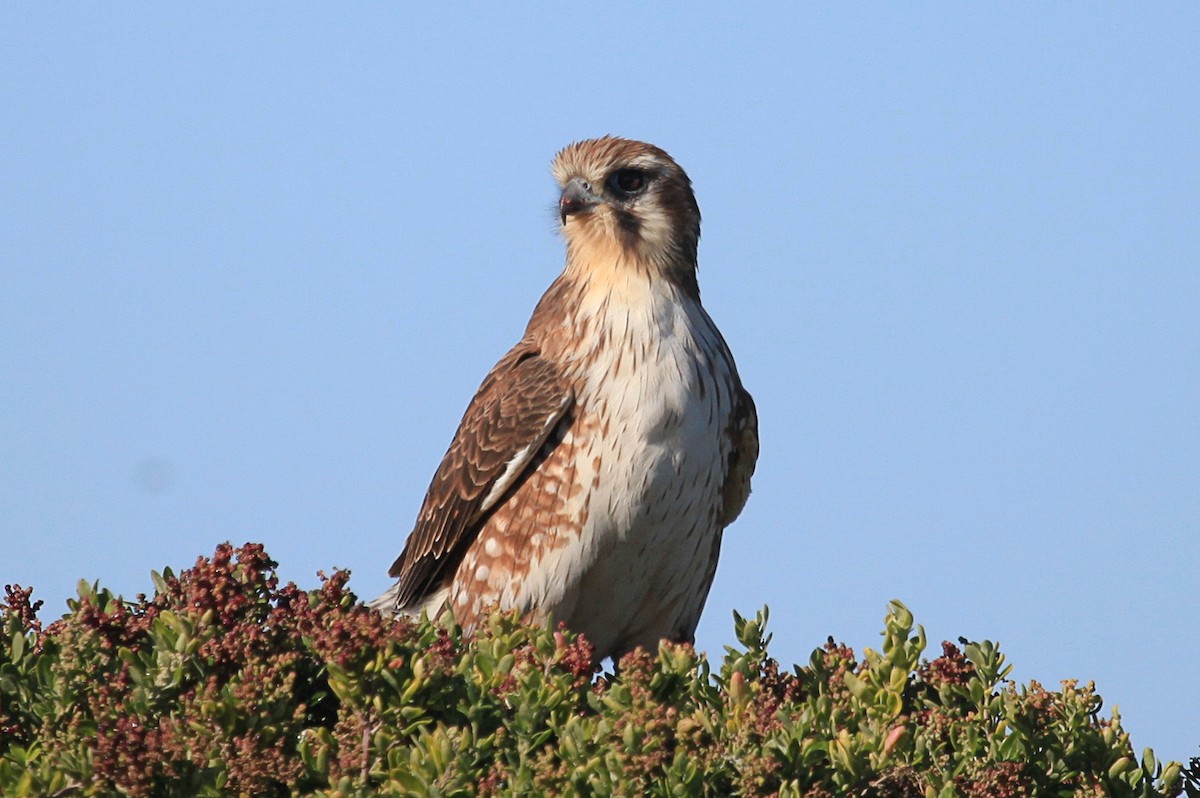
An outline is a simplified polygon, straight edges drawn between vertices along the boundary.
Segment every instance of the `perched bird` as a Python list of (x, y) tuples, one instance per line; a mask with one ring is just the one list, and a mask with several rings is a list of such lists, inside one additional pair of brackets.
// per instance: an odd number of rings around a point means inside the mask
[(723, 532), (746, 503), (759, 448), (755, 404), (742, 385), (726, 342), (701, 305), (697, 277), (700, 213), (687, 175), (663, 150), (642, 142), (605, 137), (574, 143), (556, 154), (552, 172), (561, 189), (558, 211), (567, 251), (565, 268), (537, 304), (523, 338), (493, 367), (471, 402), (429, 488), (413, 530), (389, 574), (399, 582), (371, 604), (382, 610), (406, 614), (451, 609), (457, 622), (471, 628), (490, 607), (515, 608), (530, 619), (561, 621), (594, 644), (596, 661), (643, 646), (655, 649), (659, 640), (692, 641), (715, 571)]

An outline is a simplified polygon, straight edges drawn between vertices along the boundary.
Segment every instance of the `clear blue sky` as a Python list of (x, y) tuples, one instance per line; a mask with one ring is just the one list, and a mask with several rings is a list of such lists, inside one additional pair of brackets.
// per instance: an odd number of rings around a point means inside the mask
[(117, 5), (7, 3), (0, 16), (0, 582), (32, 583), (55, 615), (81, 577), (129, 594), (150, 590), (149, 570), (185, 566), (223, 540), (265, 542), (285, 577), (312, 587), (317, 569), (349, 567), (360, 596), (379, 593), (462, 410), (488, 368), (518, 337), (535, 302), (562, 265), (548, 164), (556, 149), (575, 139), (610, 133), (650, 140), (671, 152), (692, 175), (704, 216), (700, 279), (706, 304), (728, 338), (761, 413), (762, 454), (750, 505), (730, 532), (697, 643), (716, 655), (731, 637), (730, 611), (770, 605), (778, 657), (800, 662), (830, 634), (858, 648), (876, 644), (887, 600), (905, 600), (934, 639), (998, 639), (1023, 680), (1093, 679), (1142, 745), (1175, 760), (1200, 754), (1200, 5), (1192, 4), (844, 4), (742, 12), (725, 5), (496, 6), (469, 14), (377, 4)]

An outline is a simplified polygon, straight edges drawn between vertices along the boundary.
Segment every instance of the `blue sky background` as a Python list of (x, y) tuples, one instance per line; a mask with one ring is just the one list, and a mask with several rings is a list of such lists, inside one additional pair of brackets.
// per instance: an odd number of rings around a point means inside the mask
[(317, 569), (349, 567), (360, 596), (378, 594), (467, 401), (492, 363), (518, 338), (534, 303), (562, 266), (548, 161), (568, 141), (611, 132), (665, 147), (691, 173), (704, 215), (700, 285), (759, 405), (763, 449), (750, 505), (729, 534), (697, 643), (714, 655), (732, 638), (730, 612), (770, 605), (777, 657), (795, 663), (830, 635), (857, 647), (876, 645), (887, 600), (905, 600), (932, 639), (998, 639), (1023, 680), (1093, 679), (1141, 745), (1177, 760), (1200, 754), (1200, 9), (1197, 4), (832, 4), (744, 11), (717, 4), (495, 7), (464, 13), (373, 4), (75, 5), (11, 4), (0, 13), (0, 582), (32, 583), (55, 615), (81, 577), (130, 595), (150, 589), (149, 570), (186, 566), (224, 540), (265, 542), (285, 577), (312, 587)]

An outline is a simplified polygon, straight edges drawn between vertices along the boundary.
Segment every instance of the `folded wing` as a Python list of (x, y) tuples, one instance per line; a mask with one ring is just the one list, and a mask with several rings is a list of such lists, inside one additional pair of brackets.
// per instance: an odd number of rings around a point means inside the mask
[(453, 440), (433, 478), (411, 536), (388, 574), (398, 578), (393, 609), (403, 609), (417, 604), (450, 579), (487, 518), (545, 458), (544, 446), (559, 425), (570, 422), (575, 396), (555, 365), (542, 356), (535, 345), (524, 340), (503, 357), (487, 376), (466, 411)]

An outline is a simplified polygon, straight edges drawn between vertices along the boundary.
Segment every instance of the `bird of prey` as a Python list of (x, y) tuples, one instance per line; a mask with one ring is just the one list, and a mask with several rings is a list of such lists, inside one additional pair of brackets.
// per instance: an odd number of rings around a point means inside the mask
[(738, 515), (746, 502), (759, 449), (755, 405), (741, 382), (727, 344), (701, 304), (697, 276), (700, 213), (687, 175), (666, 152), (650, 144), (608, 136), (567, 145), (553, 160), (553, 174), (561, 189), (557, 212), (566, 244), (566, 267), (538, 302), (522, 339), (492, 368), (468, 407), (427, 492), (413, 530), (389, 573), (399, 581), (371, 604), (388, 613), (435, 615), (448, 607), (459, 624), (471, 629), (489, 608), (515, 609), (531, 620), (561, 622), (593, 643), (597, 662), (643, 646), (654, 650), (661, 639), (691, 642), (715, 572), (723, 531)]

